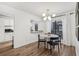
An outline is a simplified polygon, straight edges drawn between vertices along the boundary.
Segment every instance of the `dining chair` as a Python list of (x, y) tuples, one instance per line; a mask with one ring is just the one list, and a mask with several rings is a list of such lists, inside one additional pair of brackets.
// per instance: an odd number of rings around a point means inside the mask
[(59, 41), (60, 39), (59, 45), (60, 43), (60, 48), (62, 48), (62, 42), (61, 44), (62, 38), (62, 34), (58, 33), (57, 35), (59, 36)]
[(57, 47), (58, 45), (58, 54), (60, 54), (59, 44), (60, 42), (59, 37), (52, 37), (51, 36), (50, 41), (47, 42), (47, 49), (48, 47), (48, 43), (50, 46), (50, 55), (52, 52), (52, 46), (54, 50), (56, 45)]
[(38, 49), (39, 47), (41, 42), (45, 43), (44, 44), (44, 49), (46, 45), (46, 41), (45, 38), (43, 39), (40, 38), (40, 34), (38, 34)]

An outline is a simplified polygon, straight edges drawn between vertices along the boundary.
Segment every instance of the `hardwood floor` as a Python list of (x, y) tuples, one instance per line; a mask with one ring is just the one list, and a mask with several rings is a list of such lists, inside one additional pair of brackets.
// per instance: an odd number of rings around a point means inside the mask
[[(49, 53), (49, 49), (43, 47), (42, 43), (39, 49), (37, 46), (38, 45), (37, 42), (35, 42), (30, 44), (29, 44), (19, 48), (7, 50), (7, 51), (0, 53), (1, 56), (58, 56), (59, 55), (57, 51), (57, 47), (55, 50), (52, 50), (53, 53), (51, 54)], [(75, 48), (71, 46), (62, 45), (62, 48), (60, 50), (60, 56), (75, 56), (76, 55), (75, 52)]]
[(2, 42), (0, 44), (0, 53), (5, 51), (8, 50), (12, 49), (12, 40), (4, 42)]

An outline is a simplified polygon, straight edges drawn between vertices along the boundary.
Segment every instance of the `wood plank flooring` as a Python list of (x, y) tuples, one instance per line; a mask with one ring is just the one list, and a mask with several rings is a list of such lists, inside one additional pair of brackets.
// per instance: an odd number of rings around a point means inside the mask
[(8, 50), (12, 49), (12, 40), (4, 42), (2, 42), (0, 44), (0, 53), (5, 51)]
[[(37, 46), (38, 45), (37, 42), (35, 42), (30, 44), (29, 44), (19, 48), (7, 50), (7, 51), (0, 53), (0, 56), (58, 56), (59, 55), (57, 51), (57, 47), (55, 50), (52, 50), (53, 53), (51, 54), (49, 53), (49, 49), (43, 47), (42, 43), (39, 49)], [(62, 48), (60, 48), (60, 56), (75, 56), (76, 55), (75, 50), (75, 48), (71, 46), (62, 45)]]

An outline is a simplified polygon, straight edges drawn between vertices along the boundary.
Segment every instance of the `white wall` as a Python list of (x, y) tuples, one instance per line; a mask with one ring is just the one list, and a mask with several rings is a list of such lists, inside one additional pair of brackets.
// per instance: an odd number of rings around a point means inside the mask
[(75, 46), (76, 54), (78, 57), (79, 55), (79, 42), (76, 35), (76, 21), (75, 14), (71, 15), (71, 17), (73, 21), (71, 21), (72, 23), (72, 37), (73, 45)]
[(3, 38), (4, 42), (9, 41), (13, 40), (12, 39), (13, 33), (11, 32), (9, 33), (4, 33), (4, 40)]
[(0, 18), (0, 42), (4, 42), (4, 19), (2, 18)]
[(9, 27), (5, 27), (5, 29), (14, 29), (14, 19), (13, 19), (9, 17), (5, 17), (4, 20), (4, 25), (7, 26), (11, 26)]
[(78, 55), (79, 57), (79, 42), (76, 36), (76, 24), (75, 20), (76, 22), (75, 14), (74, 14), (70, 16), (72, 17), (70, 18), (74, 21), (71, 21), (72, 25), (72, 40), (73, 42), (72, 43), (75, 47), (77, 57)]
[(45, 24), (45, 31), (46, 33), (51, 32), (51, 21), (48, 20), (44, 22)]
[(74, 44), (75, 40), (75, 36), (74, 38), (75, 34), (75, 26), (74, 28), (75, 24), (75, 21), (74, 23), (75, 19), (75, 14), (70, 15), (70, 13), (66, 13), (65, 17), (64, 15), (62, 19), (63, 23), (63, 43), (70, 46), (75, 46), (75, 42)]
[(63, 27), (63, 31), (66, 30), (66, 38), (65, 39), (67, 40), (65, 41), (67, 45), (71, 45), (72, 44), (71, 40), (72, 42), (71, 36), (72, 38), (71, 33), (71, 17), (69, 13), (67, 13), (65, 17), (66, 19), (65, 18), (66, 22), (66, 28), (64, 29)]
[(38, 23), (38, 30), (42, 30), (44, 33), (45, 29), (45, 23), (42, 21)]
[(0, 13), (2, 11), (3, 12), (14, 16), (15, 24), (15, 28), (14, 32), (15, 30), (14, 37), (14, 48), (20, 47), (26, 44), (30, 44), (29, 43), (37, 41), (37, 34), (31, 34), (30, 32), (30, 28), (31, 24), (30, 21), (31, 19), (36, 20), (40, 20), (39, 17), (36, 16), (28, 13), (29, 12), (25, 12), (18, 10), (15, 9), (4, 5), (0, 5)]
[(75, 34), (76, 30), (76, 29), (75, 25), (76, 27), (75, 20), (75, 14), (72, 14), (71, 17), (71, 29), (72, 33), (71, 31), (72, 36), (71, 34), (72, 41), (72, 45), (75, 46), (76, 44), (76, 39), (77, 41), (76, 36), (76, 32)]

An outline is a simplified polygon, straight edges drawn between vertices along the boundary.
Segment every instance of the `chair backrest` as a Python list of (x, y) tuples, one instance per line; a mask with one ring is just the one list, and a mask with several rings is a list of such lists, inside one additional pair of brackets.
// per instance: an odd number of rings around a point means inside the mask
[(58, 41), (59, 39), (59, 37), (52, 37), (51, 36), (50, 41)]
[(49, 39), (55, 40), (59, 39), (59, 37), (52, 37)]
[(38, 42), (40, 39), (40, 34), (38, 34)]
[(62, 38), (62, 34), (61, 33), (59, 33), (55, 35), (58, 35), (60, 39)]

